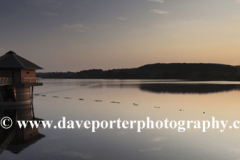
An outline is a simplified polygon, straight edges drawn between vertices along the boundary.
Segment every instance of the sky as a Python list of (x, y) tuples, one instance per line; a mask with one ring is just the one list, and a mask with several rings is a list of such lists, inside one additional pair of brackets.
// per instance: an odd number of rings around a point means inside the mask
[(240, 65), (240, 0), (0, 0), (0, 55), (4, 54), (10, 50), (44, 68), (43, 72), (62, 71), (78, 71), (90, 69), (102, 69), (104, 70), (122, 68), (133, 68), (152, 63), (217, 63), (235, 65)]

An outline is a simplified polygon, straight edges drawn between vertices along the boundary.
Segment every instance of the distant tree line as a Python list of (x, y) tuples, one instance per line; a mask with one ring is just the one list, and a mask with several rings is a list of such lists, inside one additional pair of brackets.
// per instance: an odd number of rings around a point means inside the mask
[(97, 69), (85, 70), (77, 72), (55, 72), (37, 73), (37, 77), (48, 78), (60, 78), (83, 79), (174, 79), (197, 80), (240, 80), (240, 66), (234, 66), (221, 64), (191, 63), (171, 63), (167, 64), (163, 63), (158, 63), (156, 64), (150, 64), (142, 66), (138, 68), (124, 69), (115, 69), (103, 71), (102, 69)]

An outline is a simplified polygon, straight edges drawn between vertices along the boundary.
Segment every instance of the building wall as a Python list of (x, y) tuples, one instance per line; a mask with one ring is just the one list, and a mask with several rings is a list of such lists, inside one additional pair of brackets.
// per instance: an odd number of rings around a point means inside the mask
[(34, 69), (0, 69), (0, 77), (7, 77), (16, 79), (19, 78), (19, 79), (22, 78), (32, 77), (36, 77), (36, 73)]
[(30, 87), (15, 87), (14, 89), (14, 93), (16, 97), (16, 100), (15, 104), (18, 104), (19, 109), (17, 111), (17, 119), (22, 120), (27, 120), (32, 118), (31, 111), (31, 103), (32, 99), (31, 98), (30, 99), (31, 95)]
[(21, 70), (19, 69), (0, 69), (0, 77), (6, 77), (11, 78), (15, 81), (14, 82), (20, 81), (21, 77)]
[(23, 78), (32, 77), (36, 77), (36, 73), (34, 69), (22, 69), (21, 72), (21, 77)]
[(36, 74), (35, 70), (31, 69), (22, 69), (21, 71), (22, 83), (35, 83), (36, 81)]
[[(34, 69), (0, 69), (0, 77), (5, 77), (12, 78), (14, 83), (26, 83), (30, 82), (29, 79), (32, 78), (31, 81), (32, 82), (34, 82), (35, 81), (36, 73)], [(28, 80), (24, 80), (24, 78), (26, 79)]]
[(5, 110), (14, 110), (16, 111), (16, 115), (18, 120), (28, 120), (32, 119), (32, 101), (30, 87), (16, 87), (8, 86), (6, 87), (1, 87), (1, 92), (0, 111), (1, 112)]

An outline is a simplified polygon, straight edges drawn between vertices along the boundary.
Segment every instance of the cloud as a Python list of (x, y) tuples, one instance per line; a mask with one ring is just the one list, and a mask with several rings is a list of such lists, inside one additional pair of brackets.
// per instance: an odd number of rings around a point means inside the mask
[(54, 17), (60, 15), (57, 13), (49, 12), (45, 12), (44, 14), (49, 17)]
[(159, 148), (154, 148), (142, 149), (138, 151), (140, 152), (146, 152), (157, 151), (161, 150), (161, 147), (157, 147)]
[(66, 151), (68, 152), (63, 152), (59, 154), (64, 155), (72, 158), (83, 159), (92, 159), (94, 156), (95, 155), (91, 152), (80, 152)]
[(117, 17), (118, 20), (124, 21), (128, 18), (123, 17)]
[(229, 148), (229, 150), (231, 153), (240, 154), (240, 148)]
[(62, 137), (58, 136), (52, 136), (54, 137), (49, 137), (49, 140), (53, 140), (62, 139)]
[(27, 0), (34, 5), (47, 6), (58, 7), (63, 4), (64, 1), (62, 0)]
[(149, 0), (147, 1), (155, 2), (164, 3), (164, 0)]
[(167, 139), (164, 137), (156, 137), (154, 138), (150, 141), (159, 142)]
[(87, 27), (86, 27), (81, 24), (76, 24), (68, 25), (70, 24), (66, 24), (62, 27), (65, 29), (66, 29), (78, 32), (86, 32)]
[(153, 9), (149, 11), (157, 14), (165, 15), (168, 15), (170, 12), (156, 9)]

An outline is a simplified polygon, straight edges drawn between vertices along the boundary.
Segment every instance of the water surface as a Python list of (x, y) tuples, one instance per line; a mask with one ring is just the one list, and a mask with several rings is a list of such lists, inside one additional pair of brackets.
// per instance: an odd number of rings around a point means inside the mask
[[(240, 94), (240, 82), (191, 82), (171, 80), (81, 80), (73, 80), (43, 79), (43, 86), (34, 88), (34, 105), (36, 118), (37, 117), (56, 122), (64, 116), (68, 120), (115, 120), (119, 119), (126, 120), (144, 120), (148, 117), (155, 121), (168, 119), (173, 120), (209, 120), (213, 117), (219, 120), (228, 120), (230, 124), (234, 120), (240, 120), (240, 102), (239, 98)], [(44, 136), (37, 141), (31, 144), (19, 145), (21, 149), (19, 153), (14, 153), (14, 146), (10, 146), (4, 151), (0, 157), (5, 160), (10, 160), (33, 159), (39, 160), (43, 159), (48, 160), (56, 159), (61, 160), (69, 159), (70, 160), (81, 159), (104, 160), (108, 159), (121, 160), (125, 159), (138, 160), (160, 160), (204, 160), (208, 159), (215, 160), (240, 160), (240, 131), (228, 128), (222, 133), (218, 130), (209, 129), (205, 134), (199, 129), (190, 129), (181, 133), (176, 129), (145, 129), (139, 134), (136, 129), (99, 129), (93, 134), (90, 129), (51, 129), (40, 129), (39, 132)]]

